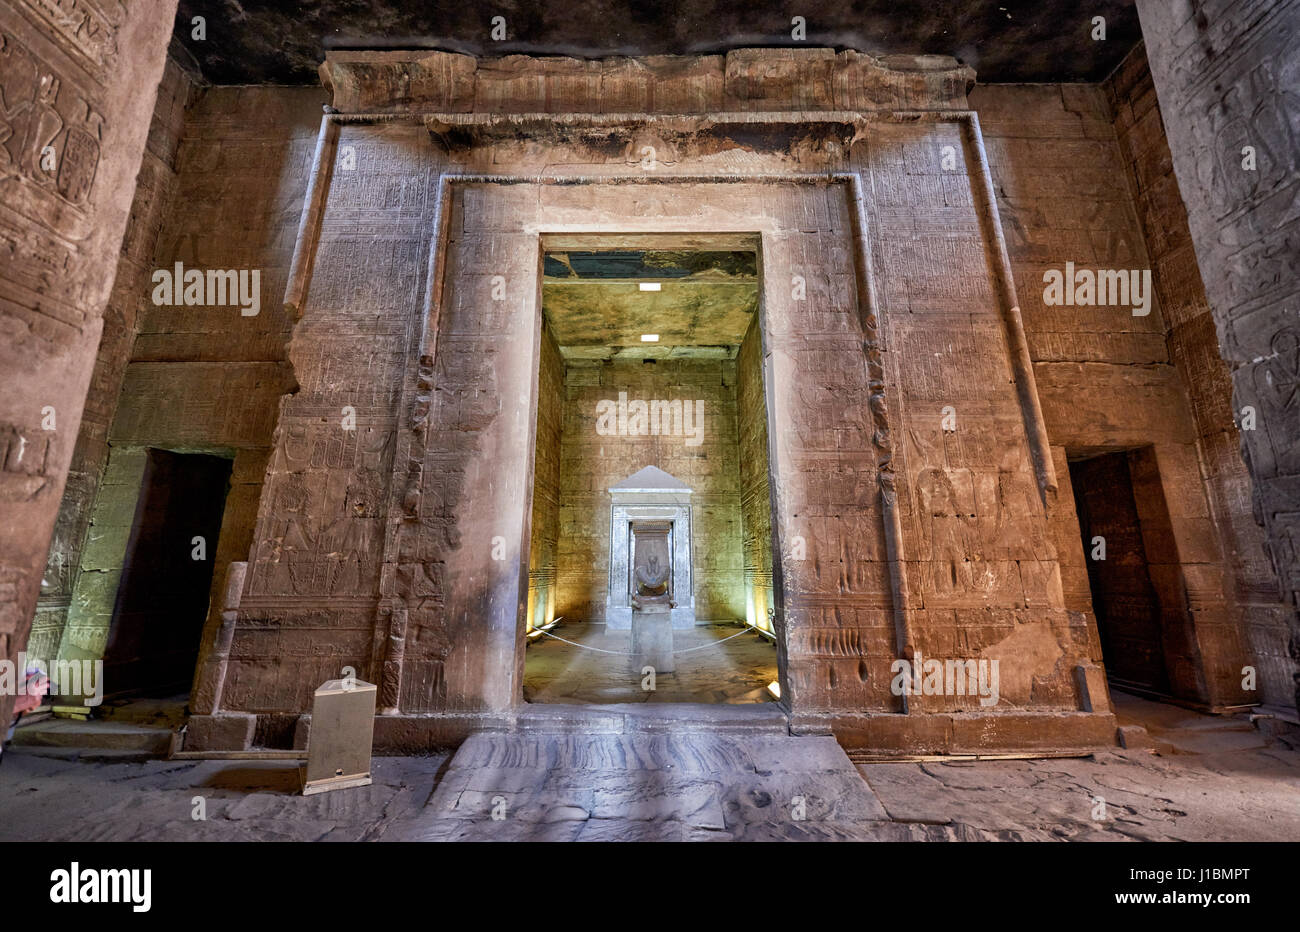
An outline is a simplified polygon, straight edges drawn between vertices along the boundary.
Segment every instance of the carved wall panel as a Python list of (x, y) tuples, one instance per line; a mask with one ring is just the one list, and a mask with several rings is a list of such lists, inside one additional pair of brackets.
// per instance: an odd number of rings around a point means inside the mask
[[(128, 6), (111, 0), (77, 0), (67, 3), (21, 0), (0, 10), (0, 295), (0, 368), (4, 381), (0, 410), (5, 458), (0, 473), (0, 654), (10, 658), (26, 645), (60, 499), (63, 492), (133, 192), (175, 10), (175, 2), (151, 0)], [(0, 719), (7, 720), (12, 698), (0, 696)]]

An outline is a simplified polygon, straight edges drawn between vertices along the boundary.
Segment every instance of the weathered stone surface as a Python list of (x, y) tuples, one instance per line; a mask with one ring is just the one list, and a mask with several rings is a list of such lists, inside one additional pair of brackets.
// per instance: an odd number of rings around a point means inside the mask
[[(1230, 631), (1221, 634), (1241, 640), (1259, 673), (1256, 694), (1247, 697), (1276, 705), (1291, 705), (1293, 664), (1287, 653), (1289, 608), (1279, 589), (1262, 528), (1255, 521), (1249, 493), (1251, 478), (1240, 452), (1242, 436), (1233, 413), (1229, 369), (1220, 355), (1217, 335), (1194, 249), (1144, 48), (1139, 46), (1105, 84), (1122, 150), (1128, 162), (1130, 182), (1153, 264), (1153, 274), (1167, 328), (1172, 360), (1183, 378), (1195, 424), (1197, 450), (1215, 528), (1220, 549), (1202, 548), (1197, 562), (1225, 562)], [(1239, 687), (1239, 669), (1224, 669), (1218, 675)]]
[[(647, 59), (747, 45), (809, 47), (828, 45), (908, 58), (919, 49), (957, 56), (978, 67), (985, 80), (1000, 82), (1102, 80), (1139, 38), (1136, 11), (1124, 0), (1098, 0), (1084, 11), (1065, 0), (1049, 0), (1014, 9), (1014, 23), (1001, 0), (966, 0), (958, 13), (945, 5), (901, 5), (891, 0), (830, 0), (803, 14), (798, 31), (790, 10), (730, 0), (715, 0), (709, 4), (675, 3), (650, 11), (610, 4), (535, 0), (526, 7), (501, 9), (503, 23), (465, 6), (429, 6), (414, 0), (350, 3), (326, 0), (306, 9), (268, 3), (243, 6), (237, 19), (214, 0), (183, 0), (175, 35), (202, 64), (206, 75), (217, 84), (312, 84), (326, 43), (360, 49), (390, 47), (400, 37), (422, 37), (420, 41), (477, 55), (564, 56), (637, 55), (626, 62), (633, 68)], [(192, 38), (191, 18), (197, 14), (223, 26), (220, 48)], [(1093, 41), (1091, 17), (1101, 15), (1107, 23), (1107, 41)]]
[[(1300, 829), (1296, 806), (1300, 752), (1235, 717), (1213, 717), (1127, 697), (1118, 702), (1124, 729), (1149, 729), (1152, 747), (1072, 758), (852, 764), (830, 738), (675, 733), (669, 736), (475, 735), (449, 763), (449, 753), (374, 760), (372, 786), (307, 797), (298, 796), (298, 762), (240, 761), (92, 762), (19, 748), (7, 752), (0, 789), (0, 839), (8, 841), (75, 840), (263, 841), (268, 840), (480, 840), (697, 841), (754, 840), (968, 841), (1081, 840), (1290, 841)], [(192, 819), (195, 795), (205, 797), (206, 820)]]
[(736, 49), (723, 56), (654, 56), (632, 60), (611, 58), (596, 61), (516, 55), (493, 59), (443, 52), (330, 51), (320, 70), (322, 81), (334, 94), (333, 105), (342, 112), (517, 113), (670, 113), (703, 114), (725, 111), (781, 111), (957, 108), (961, 106), (975, 73), (948, 56), (874, 56), (848, 50), (837, 53), (830, 48), (753, 49)]
[[(744, 837), (751, 826), (796, 821), (851, 823), (881, 819), (885, 814), (832, 739), (684, 734), (659, 737), (575, 737), (551, 735), (484, 735), (475, 735), (461, 747), (421, 816), (386, 835), (391, 840), (458, 840), (537, 836), (537, 831), (508, 827), (511, 821), (539, 826), (574, 822), (575, 831), (562, 833), (566, 840), (685, 840), (682, 829), (719, 833), (726, 837)], [(780, 759), (785, 769), (776, 774), (765, 766), (770, 759)], [(543, 837), (554, 837), (554, 829), (545, 829)]]
[(245, 714), (225, 714), (217, 715), (195, 715), (190, 718), (185, 737), (184, 750), (200, 751), (225, 749), (242, 750), (252, 746), (257, 716)]
[[(119, 570), (130, 522), (112, 527), (101, 524), (91, 533), (92, 505), (115, 495), (101, 495), (101, 484), (120, 480), (133, 471), (121, 470), (118, 462), (105, 474), (110, 424), (115, 413), (137, 323), (141, 295), (147, 292), (154, 245), (175, 192), (177, 173), (176, 158), (186, 114), (195, 90), (193, 78), (169, 56), (158, 91), (148, 139), (135, 183), (135, 196), (125, 230), (114, 285), (103, 316), (104, 326), (48, 558), (28, 649), (30, 655), (45, 658), (75, 655), (76, 644), (100, 639), (108, 618), (95, 625), (68, 625), (71, 604), (77, 601), (74, 591), (81, 571)], [(128, 495), (132, 498), (138, 489), (138, 476)], [(95, 607), (111, 610), (111, 589), (108, 604)], [(130, 454), (116, 450), (118, 460)]]
[[(0, 370), (5, 376), (0, 401), (0, 657), (12, 662), (27, 644), (60, 501), (69, 469), (116, 267), (148, 132), (175, 8), (173, 0), (151, 0), (137, 4), (82, 2), (76, 16), (47, 16), (41, 3), (19, 2), (0, 10), (0, 82), (4, 87), (4, 145), (0, 149), (0, 229), (6, 259), (0, 271), (4, 299), (0, 314)], [(9, 721), (13, 695), (0, 695), (0, 721)], [(49, 582), (67, 592), (67, 576)]]
[[(1252, 511), (1263, 524), (1281, 598), (1290, 603), (1288, 653), (1293, 663), (1300, 663), (1300, 622), (1295, 613), (1300, 571), (1296, 542), (1300, 537), (1300, 503), (1296, 491), (1300, 468), (1297, 384), (1300, 380), (1300, 337), (1293, 318), (1300, 280), (1296, 265), (1300, 136), (1300, 76), (1300, 4), (1294, 1), (1190, 4), (1139, 1), (1137, 5), (1178, 185), (1186, 205), (1187, 220), (1219, 339), (1220, 352), (1231, 373), (1234, 418), (1242, 420), (1248, 408), (1257, 420), (1256, 429), (1242, 431), (1242, 449), (1253, 480)], [(1266, 635), (1262, 651), (1275, 697), (1285, 665), (1279, 661), (1275, 634)], [(1300, 705), (1300, 669), (1292, 665), (1293, 700)], [(1269, 613), (1278, 620), (1267, 626), (1280, 634), (1280, 613)]]
[[(1108, 450), (1155, 448), (1140, 475), (1146, 479), (1138, 502), (1144, 528), (1158, 523), (1168, 529), (1160, 545), (1147, 533), (1147, 560), (1154, 575), (1165, 574), (1160, 603), (1175, 694), (1190, 700), (1223, 707), (1252, 699), (1241, 690), (1241, 668), (1251, 659), (1275, 670), (1264, 640), (1262, 654), (1245, 641), (1246, 618), (1263, 631), (1275, 606), (1257, 605), (1249, 557), (1241, 554), (1232, 498), (1220, 438), (1236, 435), (1213, 335), (1186, 327), (1189, 317), (1208, 312), (1195, 268), (1192, 279), (1168, 266), (1168, 257), (1189, 239), (1176, 185), (1157, 200), (1151, 192), (1168, 157), (1153, 92), (1143, 92), (1144, 59), (1138, 50), (1104, 86), (978, 87), (971, 95), (989, 143), (990, 157), (1049, 435), (1066, 461)], [(1135, 317), (1127, 307), (1063, 307), (1044, 304), (1043, 273), (1068, 261), (1081, 268), (1152, 269), (1151, 313)], [(1072, 495), (1059, 495), (1053, 522), (1071, 609), (1092, 614), (1085, 560), (1074, 559), (1079, 532)], [(1210, 586), (1198, 583), (1206, 566), (1226, 566), (1231, 575)], [(1190, 608), (1179, 588), (1195, 589)], [(1275, 676), (1264, 694), (1276, 697)]]
[[(1067, 626), (1043, 505), (1031, 477), (1020, 395), (1004, 382), (1003, 315), (979, 239), (993, 234), (964, 166), (947, 178), (931, 147), (937, 142), (965, 152), (972, 138), (960, 119), (939, 115), (915, 125), (882, 121), (859, 143), (845, 118), (816, 119), (803, 112), (711, 124), (683, 117), (670, 125), (623, 117), (589, 132), (579, 116), (556, 121), (436, 123), (326, 121), (321, 152), (329, 172), (314, 189), (291, 289), (298, 321), (287, 356), (298, 391), (275, 407), (275, 341), (254, 341), (267, 378), (234, 394), (278, 416), (249, 553), (249, 569), (219, 684), (204, 684), (204, 712), (258, 715), (256, 735), (286, 747), (314, 686), (351, 665), (381, 683), (381, 708), (401, 716), (448, 715), (442, 725), (412, 717), (377, 729), (377, 741), (417, 742), (460, 731), (474, 718), (508, 716), (520, 695), (522, 611), (564, 612), (564, 581), (601, 565), (592, 550), (574, 549), (548, 490), (566, 480), (523, 439), (555, 439), (556, 413), (533, 392), (556, 387), (556, 364), (537, 323), (531, 254), (539, 233), (577, 235), (610, 228), (683, 237), (747, 236), (762, 247), (766, 316), (737, 363), (681, 364), (681, 377), (717, 405), (706, 435), (726, 441), (678, 469), (701, 495), (697, 599), (777, 625), (786, 701), (803, 713), (895, 709), (900, 700), (889, 691), (891, 659), (911, 649), (1034, 660), (1007, 677), (1006, 699), (1044, 709), (1078, 708), (1069, 660), (1084, 656)], [(952, 107), (969, 75), (941, 61), (875, 63), (859, 56), (801, 52), (731, 55), (716, 93), (746, 108), (846, 107), (850, 92), (877, 96), (854, 107)], [(184, 354), (173, 330), (142, 331), (114, 431), (155, 443), (174, 433), (186, 441), (265, 443), (266, 422), (231, 436), (223, 418), (152, 427), (141, 386), (205, 385), (206, 356), (166, 365), (153, 354)], [(939, 454), (937, 422), (923, 409), (951, 401), (972, 419), (993, 418), (1007, 446), (997, 454), (972, 438), (961, 453)], [(528, 171), (548, 163), (560, 174), (606, 176), (606, 185), (450, 183), (439, 174), (490, 165), (495, 172)], [(531, 66), (571, 112), (584, 106), (583, 68), (512, 60), (508, 73), (527, 77)], [(366, 68), (406, 69), (411, 57), (365, 54), (340, 67), (360, 92), (384, 94), (390, 78)], [(261, 102), (279, 119), (299, 114), (304, 91), (265, 100), (249, 89), (234, 104)], [(771, 183), (767, 171), (850, 169), (843, 181)], [(943, 350), (963, 356), (962, 376), (904, 363)], [(869, 260), (853, 254), (858, 192), (871, 219)], [(917, 218), (943, 218), (942, 250), (926, 248)], [(537, 529), (526, 586), (518, 573), (530, 514)], [(755, 176), (745, 184), (670, 180), (691, 173)], [(973, 696), (926, 700), (936, 710), (979, 707)], [(599, 489), (603, 461), (566, 472)], [(637, 158), (644, 144), (659, 154), (649, 179)], [(268, 185), (252, 196), (268, 210), (280, 195)], [(203, 649), (213, 650), (220, 628), (214, 611)], [(826, 69), (826, 82), (804, 86), (806, 70)], [(181, 191), (187, 166), (204, 164), (183, 145)], [(356, 430), (339, 428), (345, 410), (356, 411)], [(961, 345), (933, 343), (938, 326)], [(282, 251), (252, 257), (272, 269)], [(891, 429), (907, 446), (893, 461)], [(505, 302), (493, 299), (495, 278), (505, 281)], [(791, 293), (795, 276), (804, 282), (809, 300)], [(404, 98), (407, 112), (431, 103)], [(752, 606), (731, 594), (753, 590)]]

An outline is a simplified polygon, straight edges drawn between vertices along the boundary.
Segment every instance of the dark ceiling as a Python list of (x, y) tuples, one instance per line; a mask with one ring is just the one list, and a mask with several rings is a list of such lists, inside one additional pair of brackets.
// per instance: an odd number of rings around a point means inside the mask
[[(314, 84), (325, 48), (433, 48), (485, 56), (519, 53), (594, 58), (619, 55), (698, 54), (752, 46), (822, 46), (879, 53), (948, 54), (975, 68), (981, 82), (1024, 82), (1099, 81), (1109, 74), (1141, 37), (1133, 0), (847, 0), (790, 1), (763, 9), (743, 0), (639, 0), (629, 3), (583, 0), (491, 0), (483, 5), (469, 0), (314, 0), (282, 4), (269, 0), (180, 0), (176, 36), (196, 57), (207, 80), (217, 84)], [(505, 16), (508, 33), (505, 42), (490, 39), (492, 17)], [(806, 18), (806, 42), (791, 40), (791, 18), (797, 14)], [(191, 22), (196, 15), (206, 18), (206, 40), (193, 40)], [(1106, 18), (1106, 41), (1090, 38), (1095, 15)]]

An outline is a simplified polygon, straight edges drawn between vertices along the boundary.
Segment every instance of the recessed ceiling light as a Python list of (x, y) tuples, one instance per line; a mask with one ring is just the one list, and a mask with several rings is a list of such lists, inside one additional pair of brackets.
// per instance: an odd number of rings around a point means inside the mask
[(640, 338), (642, 342), (649, 343), (654, 343), (659, 341), (659, 334), (642, 334)]
[(652, 291), (656, 292), (661, 290), (661, 282), (639, 282), (639, 291)]

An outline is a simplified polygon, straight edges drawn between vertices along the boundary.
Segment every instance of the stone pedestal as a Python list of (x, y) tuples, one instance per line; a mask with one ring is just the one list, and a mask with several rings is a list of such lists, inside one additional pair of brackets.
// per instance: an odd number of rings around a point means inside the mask
[(646, 666), (654, 667), (656, 674), (675, 672), (673, 649), (673, 626), (670, 611), (645, 611), (635, 610), (632, 614), (631, 628), (632, 636), (632, 647), (638, 672)]

